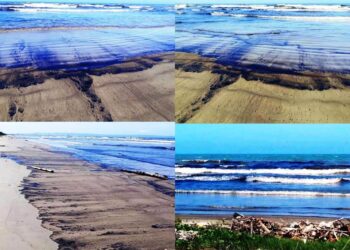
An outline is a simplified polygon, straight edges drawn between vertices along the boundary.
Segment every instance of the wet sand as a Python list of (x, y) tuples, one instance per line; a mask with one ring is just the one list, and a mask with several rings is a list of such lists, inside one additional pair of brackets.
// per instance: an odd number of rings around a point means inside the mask
[(217, 64), (214, 59), (201, 57), (197, 55), (185, 53), (176, 53), (176, 81), (175, 110), (176, 121), (182, 123), (346, 123), (350, 122), (350, 76), (344, 74), (313, 72), (291, 72), (283, 71), (269, 72), (265, 69), (256, 69), (256, 71), (248, 71), (228, 66)]
[(5, 69), (0, 69), (0, 120), (5, 121), (110, 121), (170, 121), (174, 119), (174, 69), (173, 54), (151, 55), (126, 61), (122, 63), (88, 70), (39, 70), (27, 68)]
[(73, 158), (68, 154), (50, 151), (49, 147), (38, 144), (6, 137), (2, 137), (0, 144), (9, 145), (12, 149), (2, 153), (5, 156), (14, 158), (23, 165), (45, 168), (55, 171), (51, 173), (33, 169), (29, 177), (25, 178), (23, 192), (27, 200), (39, 210), (39, 217), (42, 221), (43, 227), (53, 232), (50, 238), (58, 243), (61, 248), (66, 247), (77, 249), (174, 249), (174, 220), (173, 203), (174, 185), (173, 181), (119, 171), (106, 171), (95, 165)]

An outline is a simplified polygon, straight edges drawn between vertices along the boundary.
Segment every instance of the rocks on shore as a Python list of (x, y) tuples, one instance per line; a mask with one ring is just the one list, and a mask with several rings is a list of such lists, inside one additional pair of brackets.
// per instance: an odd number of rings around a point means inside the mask
[(288, 238), (302, 240), (306, 241), (309, 240), (323, 240), (327, 241), (334, 242), (338, 240), (342, 237), (350, 237), (350, 219), (339, 219), (332, 221), (326, 222), (322, 221), (318, 223), (313, 223), (307, 220), (302, 220), (298, 222), (287, 223), (287, 224), (273, 222), (262, 218), (252, 217), (247, 217), (237, 213), (235, 213), (232, 219), (231, 230), (234, 231), (247, 232), (252, 234), (267, 235)]

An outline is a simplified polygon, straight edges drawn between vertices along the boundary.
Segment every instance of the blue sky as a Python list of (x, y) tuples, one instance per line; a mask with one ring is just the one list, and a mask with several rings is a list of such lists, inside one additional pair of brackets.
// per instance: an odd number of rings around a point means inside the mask
[(174, 132), (175, 128), (174, 123), (166, 122), (109, 122), (105, 123), (99, 122), (0, 122), (0, 131), (10, 134), (37, 133), (73, 133), (96, 134), (126, 135), (146, 135), (169, 136), (174, 136)]
[(191, 125), (176, 125), (176, 153), (179, 154), (277, 154), (350, 154), (350, 125), (319, 125), (315, 124), (307, 125), (294, 124), (290, 125), (256, 125), (212, 124), (208, 125), (196, 124)]

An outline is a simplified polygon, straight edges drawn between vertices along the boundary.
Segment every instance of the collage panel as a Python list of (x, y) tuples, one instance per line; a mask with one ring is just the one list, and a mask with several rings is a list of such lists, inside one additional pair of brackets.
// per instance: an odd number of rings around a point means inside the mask
[(176, 129), (176, 187), (175, 202), (176, 224), (176, 249), (241, 249), (248, 250), (265, 249), (269, 250), (282, 249), (319, 249), (349, 249), (350, 185), (350, 158), (349, 149), (350, 141), (349, 136), (350, 125), (288, 125), (207, 124), (177, 124)]
[(174, 121), (174, 21), (173, 4), (155, 4), (150, 0), (136, 6), (135, 1), (119, 1), (107, 0), (102, 2), (86, 0), (44, 0), (40, 1), (12, 0), (0, 2), (0, 121)]
[(30, 123), (7, 123), (1, 122), (0, 130), (0, 249), (28, 250), (75, 249), (174, 249), (174, 160), (175, 148), (173, 123)]
[(349, 34), (350, 7), (348, 1), (273, 1), (269, 0), (241, 1), (211, 1), (189, 0), (176, 5), (176, 95), (175, 99), (176, 107), (175, 118), (178, 123), (350, 123), (349, 82), (350, 48), (348, 44)]
[(214, 0), (0, 0), (0, 250), (96, 249), (103, 250), (165, 249), (196, 250), (350, 250), (350, 154), (349, 150), (350, 112), (350, 46), (350, 2), (346, 0), (304, 0)]

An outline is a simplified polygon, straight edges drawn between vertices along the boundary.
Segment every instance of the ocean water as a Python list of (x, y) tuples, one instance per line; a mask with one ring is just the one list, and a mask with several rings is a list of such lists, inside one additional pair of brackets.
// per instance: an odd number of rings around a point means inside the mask
[(68, 153), (78, 158), (92, 163), (97, 164), (103, 168), (112, 170), (115, 169), (123, 169), (133, 171), (139, 171), (151, 174), (155, 174), (164, 175), (170, 178), (174, 178), (174, 163), (175, 159), (174, 148), (174, 138), (170, 137), (148, 137), (101, 135), (79, 135), (73, 134), (67, 135), (55, 134), (47, 135), (35, 134), (33, 135), (16, 135), (17, 138), (24, 139), (51, 146), (53, 150)]
[(215, 58), (221, 63), (243, 69), (278, 72), (294, 72), (307, 71), (349, 73), (350, 69), (350, 16), (350, 5), (253, 5), (176, 5), (176, 51), (194, 53), (201, 55)]
[(331, 217), (350, 217), (350, 155), (176, 155), (176, 214), (231, 214), (238, 212), (248, 215), (285, 215)]
[(132, 5), (118, 4), (114, 2), (99, 2), (87, 4), (83, 1), (69, 4), (37, 2), (36, 3), (15, 1), (17, 2), (0, 2), (0, 68), (32, 67), (42, 69), (53, 69), (60, 68), (69, 69), (73, 67), (83, 68), (98, 67), (121, 62), (131, 58), (146, 55), (174, 51), (174, 8), (170, 5)]

